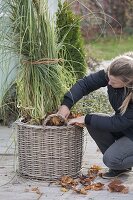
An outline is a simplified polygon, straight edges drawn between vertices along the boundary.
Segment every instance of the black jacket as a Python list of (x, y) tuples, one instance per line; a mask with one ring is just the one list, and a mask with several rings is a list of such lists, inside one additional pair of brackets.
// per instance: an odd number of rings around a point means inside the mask
[(85, 124), (89, 124), (93, 127), (97, 129), (104, 130), (116, 133), (119, 132), (133, 140), (133, 102), (130, 102), (128, 107), (126, 111), (122, 116), (120, 113), (119, 108), (121, 105), (124, 99), (124, 88), (118, 88), (118, 89), (111, 87), (113, 86), (108, 85), (108, 78), (104, 70), (100, 70), (100, 71), (91, 74), (81, 79), (75, 84), (73, 86), (70, 91), (65, 94), (64, 99), (62, 105), (66, 105), (69, 109), (79, 100), (84, 96), (90, 93), (91, 92), (103, 87), (107, 86), (108, 91), (108, 95), (110, 103), (112, 106), (115, 112), (115, 114), (111, 116), (101, 116), (97, 114), (87, 114), (85, 118)]

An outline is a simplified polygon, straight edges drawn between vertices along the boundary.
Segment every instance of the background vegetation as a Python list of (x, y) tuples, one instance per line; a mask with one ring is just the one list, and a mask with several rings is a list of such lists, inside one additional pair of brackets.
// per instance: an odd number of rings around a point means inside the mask
[(84, 97), (78, 102), (77, 103), (72, 109), (73, 114), (74, 113), (78, 113), (77, 112), (84, 115), (91, 113), (103, 113), (110, 114), (114, 111), (113, 110), (110, 104), (109, 103), (108, 97), (107, 96), (105, 92), (104, 90), (104, 92), (100, 90), (96, 90), (98, 91), (95, 91)]
[(133, 36), (118, 36), (116, 37), (110, 37), (100, 38), (97, 40), (92, 40), (87, 42), (89, 43), (85, 45), (86, 53), (86, 59), (90, 58), (88, 57), (93, 57), (93, 58), (98, 60), (100, 61), (105, 60), (109, 60), (115, 57), (116, 56), (129, 51), (133, 51)]
[(58, 42), (61, 42), (63, 39), (63, 43), (65, 50), (66, 48), (66, 52), (64, 56), (65, 60), (66, 60), (64, 64), (66, 69), (72, 67), (75, 73), (77, 79), (79, 79), (83, 77), (86, 73), (86, 69), (85, 56), (83, 42), (83, 38), (81, 34), (80, 22), (80, 18), (72, 12), (72, 11), (69, 4), (66, 2), (65, 2), (62, 4), (60, 0), (59, 0), (58, 7), (58, 11), (56, 15), (56, 26), (58, 34)]

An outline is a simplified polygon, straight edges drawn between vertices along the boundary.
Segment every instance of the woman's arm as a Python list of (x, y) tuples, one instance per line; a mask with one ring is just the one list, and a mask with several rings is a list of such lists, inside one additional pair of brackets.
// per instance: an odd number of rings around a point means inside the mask
[(112, 116), (105, 116), (98, 114), (89, 114), (85, 116), (85, 124), (89, 125), (89, 124), (93, 127), (97, 129), (110, 131), (113, 132), (117, 132), (122, 131), (130, 127), (131, 126), (133, 126), (133, 104), (131, 107), (130, 105), (126, 112), (122, 115), (121, 114), (117, 114)]
[(84, 78), (79, 80), (76, 84), (74, 84), (70, 90), (70, 91), (65, 94), (64, 99), (62, 103), (62, 105), (66, 105), (69, 109), (79, 100), (84, 96), (90, 93), (91, 92), (96, 90), (100, 88), (100, 87), (104, 87), (107, 86), (108, 82), (106, 78), (106, 74), (104, 70), (99, 70), (101, 71), (96, 72), (84, 77)]

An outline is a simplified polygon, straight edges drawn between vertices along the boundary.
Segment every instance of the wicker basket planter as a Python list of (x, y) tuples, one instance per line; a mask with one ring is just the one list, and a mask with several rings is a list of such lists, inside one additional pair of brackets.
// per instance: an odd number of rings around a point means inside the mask
[(59, 178), (64, 175), (69, 175), (73, 177), (77, 177), (81, 169), (82, 156), (83, 136), (82, 128), (75, 126), (59, 126), (61, 127), (53, 126), (40, 126), (30, 125), (20, 122), (22, 121), (17, 121), (18, 143), (18, 160), (19, 164), (18, 169), (19, 174), (23, 176), (27, 176), (27, 178), (32, 178), (46, 180), (53, 180)]

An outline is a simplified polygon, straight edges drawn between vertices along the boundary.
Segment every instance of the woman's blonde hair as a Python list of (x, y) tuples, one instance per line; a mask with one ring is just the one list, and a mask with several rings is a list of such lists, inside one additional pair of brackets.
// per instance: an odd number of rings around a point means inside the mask
[(125, 84), (125, 93), (123, 102), (119, 109), (122, 115), (124, 114), (129, 104), (129, 102), (133, 101), (133, 52), (129, 52), (115, 58), (110, 65), (107, 70), (111, 76), (119, 77)]

